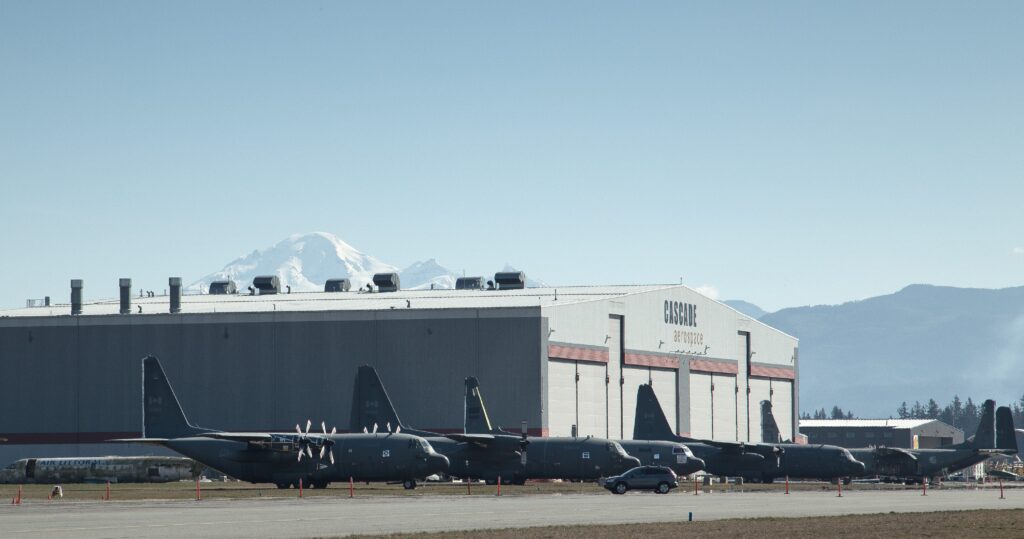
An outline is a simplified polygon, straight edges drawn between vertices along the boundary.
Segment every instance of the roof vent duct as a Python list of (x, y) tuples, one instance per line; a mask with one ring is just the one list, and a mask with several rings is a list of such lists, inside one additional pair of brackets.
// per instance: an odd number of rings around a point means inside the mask
[(209, 294), (216, 295), (232, 295), (237, 293), (237, 287), (235, 282), (231, 280), (223, 280), (219, 281), (214, 281), (209, 284)]
[(455, 290), (480, 290), (484, 289), (484, 281), (483, 277), (476, 276), (478, 277), (463, 277), (457, 278), (455, 285)]
[(350, 290), (351, 286), (350, 280), (346, 278), (333, 278), (326, 281), (324, 288), (324, 292), (346, 292)]
[(120, 298), (120, 308), (119, 313), (123, 315), (130, 314), (131, 310), (131, 284), (132, 282), (130, 278), (119, 278)]
[(259, 290), (259, 295), (277, 294), (280, 290), (280, 281), (278, 275), (273, 275), (269, 276), (258, 276), (253, 279), (253, 287)]
[(525, 272), (519, 271), (517, 272), (497, 272), (493, 278), (499, 289), (505, 290), (520, 289), (525, 289), (526, 277)]
[(170, 297), (169, 304), (169, 313), (179, 313), (181, 310), (181, 277), (170, 277), (168, 282), (169, 284)]
[(71, 315), (82, 315), (82, 296), (83, 280), (79, 279), (73, 279), (70, 281), (71, 289)]
[(378, 273), (373, 276), (373, 282), (378, 288), (379, 292), (394, 292), (400, 290), (400, 279), (398, 273)]

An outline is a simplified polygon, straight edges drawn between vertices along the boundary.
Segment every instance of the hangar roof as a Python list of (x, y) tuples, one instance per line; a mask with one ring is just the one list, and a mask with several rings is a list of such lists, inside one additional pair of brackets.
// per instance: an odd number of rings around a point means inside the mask
[[(394, 292), (300, 292), (251, 296), (247, 294), (217, 295), (182, 295), (181, 313), (296, 311), (380, 310), (414, 308), (421, 309), (547, 307), (591, 301), (605, 300), (635, 294), (674, 288), (688, 288), (682, 285), (620, 285), (616, 286), (582, 286), (535, 288), (512, 290), (402, 290)], [(0, 317), (41, 317), (70, 315), (70, 304), (52, 304), (48, 307), (33, 307), (0, 311)], [(133, 296), (131, 300), (132, 314), (147, 314), (167, 314), (169, 310), (169, 296), (143, 297)], [(83, 302), (82, 315), (115, 315), (119, 313), (119, 299)]]
[(800, 428), (811, 427), (836, 427), (847, 428), (888, 427), (898, 429), (911, 429), (920, 427), (938, 420), (934, 419), (828, 419), (824, 420), (802, 419), (799, 422)]

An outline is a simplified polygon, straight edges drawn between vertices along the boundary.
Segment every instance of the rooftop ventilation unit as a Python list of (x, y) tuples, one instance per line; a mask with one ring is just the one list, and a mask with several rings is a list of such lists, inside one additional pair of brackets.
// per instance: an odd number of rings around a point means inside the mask
[(169, 313), (179, 313), (181, 309), (182, 281), (180, 277), (170, 277), (168, 281), (170, 293), (169, 304)]
[(480, 290), (484, 289), (484, 278), (479, 276), (477, 277), (463, 277), (457, 278), (455, 285), (455, 290)]
[(82, 298), (83, 280), (79, 279), (72, 279), (70, 284), (71, 288), (71, 315), (82, 315)]
[(346, 292), (350, 290), (351, 284), (350, 280), (346, 278), (336, 278), (332, 279), (328, 279), (325, 284), (324, 288), (324, 292)]
[(119, 313), (123, 315), (131, 313), (131, 292), (132, 280), (128, 277), (119, 279), (120, 304)]
[(398, 273), (378, 273), (373, 276), (373, 282), (377, 287), (380, 292), (394, 292), (400, 290), (400, 279)]
[(253, 287), (259, 290), (259, 295), (277, 294), (280, 290), (280, 284), (279, 277), (275, 275), (270, 276), (258, 276), (253, 279)]
[(212, 281), (209, 287), (209, 294), (218, 295), (232, 295), (237, 293), (237, 287), (234, 281), (230, 280), (224, 280), (220, 281)]
[(525, 289), (526, 277), (524, 272), (520, 271), (518, 272), (497, 272), (493, 278), (499, 289), (507, 290), (516, 289)]

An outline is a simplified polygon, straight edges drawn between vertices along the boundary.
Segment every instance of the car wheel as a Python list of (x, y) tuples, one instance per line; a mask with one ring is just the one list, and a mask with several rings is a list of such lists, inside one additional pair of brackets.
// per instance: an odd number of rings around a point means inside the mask
[(411, 490), (416, 488), (417, 484), (415, 480), (405, 480), (403, 483), (403, 487), (407, 490)]
[(621, 495), (626, 493), (628, 489), (628, 487), (626, 483), (619, 481), (621, 482), (616, 483), (614, 487), (614, 492)]
[(670, 487), (668, 483), (666, 482), (662, 482), (658, 484), (657, 488), (657, 492), (660, 494), (666, 494), (670, 491)]

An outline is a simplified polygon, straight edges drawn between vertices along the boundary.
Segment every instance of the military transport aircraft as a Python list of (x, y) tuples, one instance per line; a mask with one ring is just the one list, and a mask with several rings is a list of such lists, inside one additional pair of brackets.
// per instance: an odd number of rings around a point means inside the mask
[(116, 483), (156, 483), (198, 478), (204, 466), (191, 459), (180, 457), (142, 456), (106, 456), (96, 457), (28, 458), (15, 461), (0, 471), (0, 483), (39, 483), (43, 484), (111, 482)]
[[(949, 474), (981, 462), (995, 455), (1012, 455), (1017, 453), (1017, 445), (1011, 411), (1006, 407), (1001, 407), (993, 413), (995, 402), (987, 399), (982, 406), (982, 415), (976, 434), (965, 442), (945, 447), (932, 449), (911, 449), (884, 447), (850, 448), (850, 452), (867, 466), (862, 477), (879, 477), (886, 481), (915, 482), (919, 484), (929, 477)], [(779, 431), (770, 406), (765, 407), (762, 401), (762, 423), (764, 432)]]
[[(704, 462), (695, 456), (686, 445), (672, 441), (628, 440), (617, 440), (616, 442), (630, 455), (637, 458), (643, 465), (664, 466), (671, 468), (676, 474), (682, 476), (691, 474), (704, 469)], [(514, 434), (492, 426), (483, 401), (478, 380), (474, 377), (468, 377), (465, 382), (465, 420), (464, 429), (467, 435), (489, 435), (499, 438), (515, 437)], [(539, 477), (543, 471), (540, 464), (528, 459), (532, 455), (547, 456), (550, 446), (564, 446), (576, 451), (587, 451), (581, 444), (598, 444), (607, 442), (607, 440), (589, 437), (527, 437), (527, 462), (523, 476), (532, 478)], [(620, 472), (611, 472), (605, 475), (614, 475)]]
[(642, 384), (638, 389), (634, 434), (634, 440), (662, 440), (682, 442), (690, 448), (696, 456), (704, 460), (707, 472), (714, 475), (736, 477), (769, 483), (780, 477), (832, 480), (862, 476), (866, 467), (844, 448), (828, 445), (768, 444), (703, 440), (676, 435), (667, 420), (652, 387), (648, 384)]
[(408, 434), (381, 432), (350, 434), (337, 434), (334, 428), (328, 434), (325, 424), (321, 423), (322, 433), (309, 433), (311, 422), (307, 420), (305, 433), (297, 425), (295, 433), (228, 432), (196, 427), (189, 423), (157, 358), (150, 356), (143, 359), (143, 430), (141, 438), (109, 440), (115, 442), (156, 444), (164, 446), (235, 478), (254, 483), (271, 482), (284, 489), (302, 482), (312, 488), (324, 488), (331, 482), (352, 479), (363, 481), (403, 481), (407, 483), (448, 470), (448, 459), (435, 451), (427, 441), (420, 437)]
[(402, 424), (375, 369), (365, 365), (359, 369), (353, 403), (351, 428), (355, 431), (374, 424), (386, 424), (400, 427), (402, 432), (412, 432), (424, 437), (452, 462), (449, 475), (456, 477), (478, 478), (493, 483), (500, 477), (505, 482), (520, 484), (531, 478), (586, 480), (619, 473), (640, 465), (639, 460), (630, 456), (614, 441), (596, 438), (556, 439), (527, 437), (525, 432), (520, 436), (500, 436), (472, 433), (444, 434), (413, 430)]

